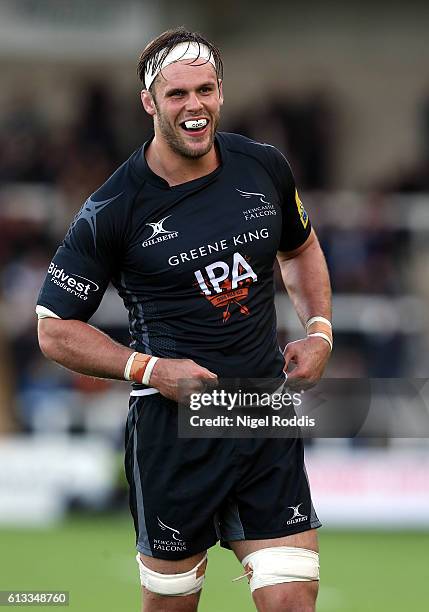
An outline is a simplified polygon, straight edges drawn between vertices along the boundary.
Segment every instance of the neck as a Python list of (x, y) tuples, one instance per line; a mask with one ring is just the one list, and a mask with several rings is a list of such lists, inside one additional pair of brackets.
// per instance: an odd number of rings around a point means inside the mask
[(165, 141), (155, 136), (146, 151), (146, 160), (151, 170), (169, 183), (170, 187), (200, 178), (214, 171), (220, 164), (219, 154), (214, 143), (208, 154), (198, 158), (187, 158), (174, 152)]

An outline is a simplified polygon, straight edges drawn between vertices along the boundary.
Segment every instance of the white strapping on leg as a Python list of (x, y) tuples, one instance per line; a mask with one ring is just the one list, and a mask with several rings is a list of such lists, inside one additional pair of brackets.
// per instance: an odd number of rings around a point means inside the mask
[(159, 595), (180, 596), (186, 596), (197, 592), (201, 590), (203, 585), (205, 574), (205, 570), (207, 559), (207, 553), (196, 566), (187, 572), (179, 574), (162, 574), (154, 571), (145, 566), (142, 561), (138, 553), (136, 559), (139, 566), (141, 584), (150, 591)]
[(242, 563), (247, 572), (241, 577), (250, 576), (249, 580), (251, 591), (267, 586), (289, 582), (296, 582), (319, 580), (319, 556), (316, 552), (306, 549), (295, 547), (280, 546), (261, 549), (250, 554), (243, 558)]

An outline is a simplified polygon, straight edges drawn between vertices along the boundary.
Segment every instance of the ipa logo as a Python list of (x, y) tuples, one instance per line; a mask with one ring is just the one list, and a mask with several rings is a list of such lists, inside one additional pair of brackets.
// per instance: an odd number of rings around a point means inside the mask
[(250, 314), (249, 307), (241, 303), (248, 298), (250, 284), (258, 280), (257, 275), (252, 268), (248, 260), (236, 251), (233, 256), (232, 267), (223, 261), (218, 261), (194, 272), (198, 284), (202, 293), (211, 303), (214, 307), (223, 309), (222, 316), (223, 323), (227, 322), (231, 316), (231, 310), (234, 305), (238, 307), (240, 313), (246, 315)]

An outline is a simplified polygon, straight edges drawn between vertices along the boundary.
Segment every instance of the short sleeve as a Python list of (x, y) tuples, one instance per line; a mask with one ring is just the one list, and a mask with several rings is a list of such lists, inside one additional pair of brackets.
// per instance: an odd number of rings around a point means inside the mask
[(282, 210), (282, 226), (279, 250), (287, 252), (295, 249), (302, 245), (308, 238), (311, 231), (311, 223), (308, 215), (302, 203), (297, 190), (292, 172), (288, 162), (281, 152), (273, 147), (269, 147), (272, 168), (275, 176), (275, 181), (279, 192), (279, 196)]
[(117, 196), (100, 201), (89, 198), (74, 219), (63, 242), (55, 254), (48, 268), (46, 277), (38, 298), (37, 306), (47, 309), (62, 319), (77, 319), (86, 322), (94, 313), (98, 307), (114, 272), (118, 254), (118, 238), (112, 211), (115, 202), (121, 193)]

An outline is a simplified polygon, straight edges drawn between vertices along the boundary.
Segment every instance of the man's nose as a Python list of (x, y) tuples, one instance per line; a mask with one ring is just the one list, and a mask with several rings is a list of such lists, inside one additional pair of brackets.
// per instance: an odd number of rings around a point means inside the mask
[(201, 110), (202, 106), (201, 101), (196, 92), (191, 92), (188, 97), (186, 105), (186, 109), (190, 111), (194, 111)]

